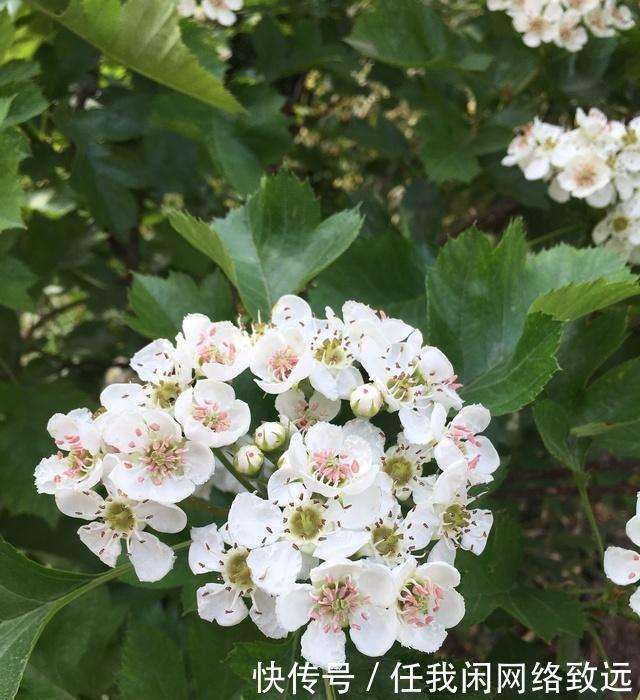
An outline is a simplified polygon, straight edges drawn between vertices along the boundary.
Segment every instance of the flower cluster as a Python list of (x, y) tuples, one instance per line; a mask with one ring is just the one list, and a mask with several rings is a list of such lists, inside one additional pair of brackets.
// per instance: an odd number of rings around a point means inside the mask
[(513, 139), (502, 162), (506, 166), (518, 165), (527, 180), (542, 180), (549, 183), (548, 191), (551, 198), (560, 203), (566, 202), (572, 197), (585, 200), (591, 207), (600, 208), (611, 207), (607, 215), (593, 230), (594, 242), (614, 248), (633, 262), (640, 262), (640, 117), (636, 117), (625, 125), (622, 121), (610, 120), (599, 110), (592, 108), (587, 114), (581, 109), (577, 110), (575, 119), (576, 127), (570, 130), (537, 119), (523, 129), (522, 133)]
[[(130, 362), (141, 382), (109, 385), (100, 395), (101, 408), (93, 415), (86, 408), (52, 416), (47, 427), (59, 450), (36, 467), (37, 491), (53, 495), (61, 512), (90, 522), (79, 528), (80, 539), (105, 563), (114, 567), (123, 545), (140, 579), (153, 582), (166, 574), (174, 563), (173, 550), (148, 531), (175, 533), (186, 527), (187, 517), (177, 503), (213, 485), (235, 493), (226, 524), (192, 528), (189, 564), (194, 574), (211, 573), (218, 580), (202, 585), (197, 594), (199, 616), (226, 627), (250, 617), (264, 634), (277, 639), (304, 626), (301, 651), (307, 660), (322, 667), (345, 661), (345, 631), (362, 654), (382, 656), (395, 642), (426, 652), (434, 652), (464, 615), (464, 601), (456, 589), (461, 577), (454, 565), (457, 548), (481, 555), (493, 522), (492, 512), (474, 506), (476, 487), (491, 482), (500, 458), (484, 432), (490, 423), (489, 411), (481, 405), (463, 405), (454, 368), (440, 349), (424, 344), (421, 331), (358, 302), (345, 302), (340, 318), (328, 307), (323, 318), (315, 317), (304, 299), (288, 294), (275, 303), (270, 319), (247, 329), (198, 314), (187, 315), (175, 342), (157, 339), (136, 353)], [(258, 424), (250, 435), (250, 407), (237, 397), (231, 382), (249, 368), (260, 390), (273, 397), (278, 420)], [(371, 421), (382, 410), (398, 415), (401, 431), (388, 436)]]
[[(607, 577), (617, 585), (623, 585), (636, 584), (640, 582), (640, 553), (619, 547), (608, 547), (605, 553), (604, 562), (604, 567)], [(640, 491), (637, 496), (636, 514), (626, 523), (626, 534), (634, 545), (640, 547)], [(629, 603), (634, 612), (640, 615), (640, 588), (637, 588), (630, 598)]]
[(512, 20), (513, 26), (523, 37), (524, 43), (530, 47), (537, 47), (544, 43), (552, 43), (571, 52), (580, 51), (588, 41), (588, 29), (595, 37), (602, 38), (615, 36), (618, 31), (625, 31), (635, 27), (635, 22), (631, 12), (627, 6), (618, 4), (615, 0), (488, 0), (487, 5), (490, 11), (505, 11)]
[(217, 22), (223, 26), (228, 27), (232, 26), (237, 20), (236, 12), (242, 9), (245, 0), (178, 0), (177, 8), (180, 15), (184, 17), (192, 17), (199, 21), (211, 20)]

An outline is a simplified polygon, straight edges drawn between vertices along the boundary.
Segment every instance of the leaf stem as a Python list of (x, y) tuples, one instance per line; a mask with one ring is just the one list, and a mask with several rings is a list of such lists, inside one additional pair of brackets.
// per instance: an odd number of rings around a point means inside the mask
[(330, 683), (329, 677), (323, 676), (323, 680), (326, 700), (335, 700), (335, 693), (333, 687)]
[[(601, 639), (596, 629), (592, 623), (587, 623), (586, 627), (588, 631), (592, 637), (595, 645), (603, 661), (610, 665), (610, 660), (608, 654), (605, 649)], [(616, 700), (622, 700), (621, 693), (617, 691), (613, 691), (613, 695), (618, 699)]]
[[(232, 464), (224, 453), (221, 448), (212, 448), (215, 455), (225, 468), (247, 491), (251, 493), (257, 490), (257, 485), (253, 483), (246, 477), (240, 474), (234, 469)], [(264, 496), (264, 493), (260, 494)]]
[(574, 472), (574, 480), (579, 493), (581, 505), (589, 524), (600, 555), (601, 560), (604, 556), (604, 547), (591, 502), (588, 495), (587, 487), (588, 475), (583, 471), (578, 472)]

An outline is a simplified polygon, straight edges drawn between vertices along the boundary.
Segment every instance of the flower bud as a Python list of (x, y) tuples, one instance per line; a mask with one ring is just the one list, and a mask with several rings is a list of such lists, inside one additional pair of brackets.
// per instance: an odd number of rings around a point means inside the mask
[(370, 418), (376, 415), (380, 410), (383, 404), (383, 397), (379, 389), (374, 384), (370, 383), (358, 386), (352, 392), (350, 398), (350, 406), (355, 416), (362, 418)]
[(278, 449), (285, 444), (287, 437), (287, 430), (280, 422), (264, 422), (254, 431), (254, 441), (258, 448), (264, 452), (270, 452)]
[(264, 462), (264, 455), (260, 449), (254, 444), (249, 444), (240, 447), (234, 458), (234, 468), (241, 474), (249, 476), (254, 476), (258, 474)]

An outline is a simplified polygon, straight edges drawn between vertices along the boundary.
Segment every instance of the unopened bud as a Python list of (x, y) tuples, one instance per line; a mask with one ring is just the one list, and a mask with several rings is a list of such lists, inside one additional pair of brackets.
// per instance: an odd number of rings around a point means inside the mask
[(278, 449), (285, 444), (287, 437), (287, 430), (280, 422), (264, 422), (254, 431), (254, 443), (264, 452), (270, 452)]
[(350, 398), (350, 405), (353, 412), (357, 417), (366, 418), (370, 418), (376, 415), (380, 410), (383, 404), (383, 397), (379, 389), (373, 384), (369, 383), (358, 386), (352, 392)]
[(249, 444), (240, 447), (234, 458), (234, 468), (241, 474), (251, 476), (257, 475), (260, 471), (264, 462), (264, 455), (260, 449), (254, 444)]

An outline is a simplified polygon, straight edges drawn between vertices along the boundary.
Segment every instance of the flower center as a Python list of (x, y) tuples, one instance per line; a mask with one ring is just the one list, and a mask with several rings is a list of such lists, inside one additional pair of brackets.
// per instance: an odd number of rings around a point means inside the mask
[(201, 348), (198, 353), (198, 356), (200, 364), (214, 363), (224, 365), (232, 365), (237, 355), (237, 349), (234, 343), (223, 341), (218, 344), (211, 344)]
[(341, 486), (355, 476), (360, 471), (360, 466), (357, 460), (351, 458), (346, 454), (337, 454), (328, 450), (323, 450), (314, 453), (311, 467), (316, 476), (321, 481), (336, 486)]
[(397, 375), (390, 378), (387, 382), (387, 388), (389, 392), (397, 401), (404, 402), (410, 399), (414, 388), (419, 384), (420, 377), (418, 372), (415, 369), (412, 373), (402, 372)]
[(629, 224), (629, 219), (624, 216), (618, 216), (613, 219), (612, 224), (613, 229), (616, 233), (620, 233), (624, 231), (628, 228)]
[(429, 581), (420, 581), (413, 579), (409, 579), (402, 588), (398, 603), (400, 613), (407, 623), (419, 627), (426, 627), (434, 621), (434, 614), (438, 612), (441, 602), (444, 597), (444, 591), (438, 586), (433, 584)]
[(348, 357), (343, 347), (341, 338), (336, 337), (331, 339), (327, 338), (314, 350), (314, 358), (318, 361), (328, 366), (338, 366), (343, 364)]
[(400, 547), (402, 539), (402, 535), (394, 526), (386, 524), (380, 524), (375, 526), (372, 532), (373, 545), (378, 554), (384, 557), (391, 557), (400, 554)]
[[(351, 626), (357, 629), (358, 625), (353, 623), (352, 617), (360, 606), (366, 603), (368, 599), (360, 594), (357, 587), (350, 576), (336, 581), (331, 576), (327, 576), (324, 584), (320, 585), (311, 596), (314, 604), (310, 617), (323, 623), (324, 632), (337, 632), (344, 628)], [(364, 610), (361, 614), (363, 619), (368, 619)]]
[(162, 408), (169, 408), (173, 406), (180, 393), (180, 385), (174, 381), (161, 381), (159, 384), (153, 387), (152, 398), (155, 404)]
[(407, 484), (414, 475), (416, 471), (415, 465), (407, 458), (402, 456), (395, 456), (393, 457), (384, 459), (383, 467), (383, 471), (390, 476), (396, 486), (403, 486)]
[(278, 381), (284, 381), (288, 379), (299, 360), (298, 356), (292, 348), (288, 346), (273, 354), (269, 360), (268, 365), (273, 377)]
[(300, 505), (296, 507), (290, 516), (288, 522), (288, 528), (292, 535), (302, 540), (309, 541), (315, 540), (323, 530), (325, 523), (321, 507), (315, 504)]
[[(66, 457), (67, 467), (64, 472), (65, 476), (73, 478), (81, 478), (87, 475), (95, 465), (95, 460), (91, 453), (81, 447), (80, 449), (69, 451)], [(57, 455), (62, 458), (62, 452)]]
[(104, 515), (104, 521), (112, 530), (121, 535), (130, 533), (134, 529), (136, 520), (132, 510), (127, 504), (120, 502), (111, 502), (106, 507)]
[(581, 168), (575, 173), (575, 182), (581, 187), (587, 187), (591, 186), (595, 183), (597, 176), (597, 172), (594, 166), (590, 164), (583, 164)]
[(249, 551), (243, 548), (239, 548), (230, 552), (227, 556), (224, 568), (224, 577), (225, 581), (232, 585), (244, 594), (250, 592), (253, 588), (253, 583), (250, 570), (246, 562)]
[(202, 406), (195, 406), (192, 412), (194, 419), (209, 429), (215, 432), (224, 432), (230, 430), (231, 422), (228, 412), (219, 410), (218, 404), (213, 404)]
[(158, 485), (162, 484), (165, 479), (183, 475), (184, 457), (185, 449), (183, 440), (177, 440), (169, 438), (164, 438), (153, 441), (147, 448), (141, 460), (154, 484)]

